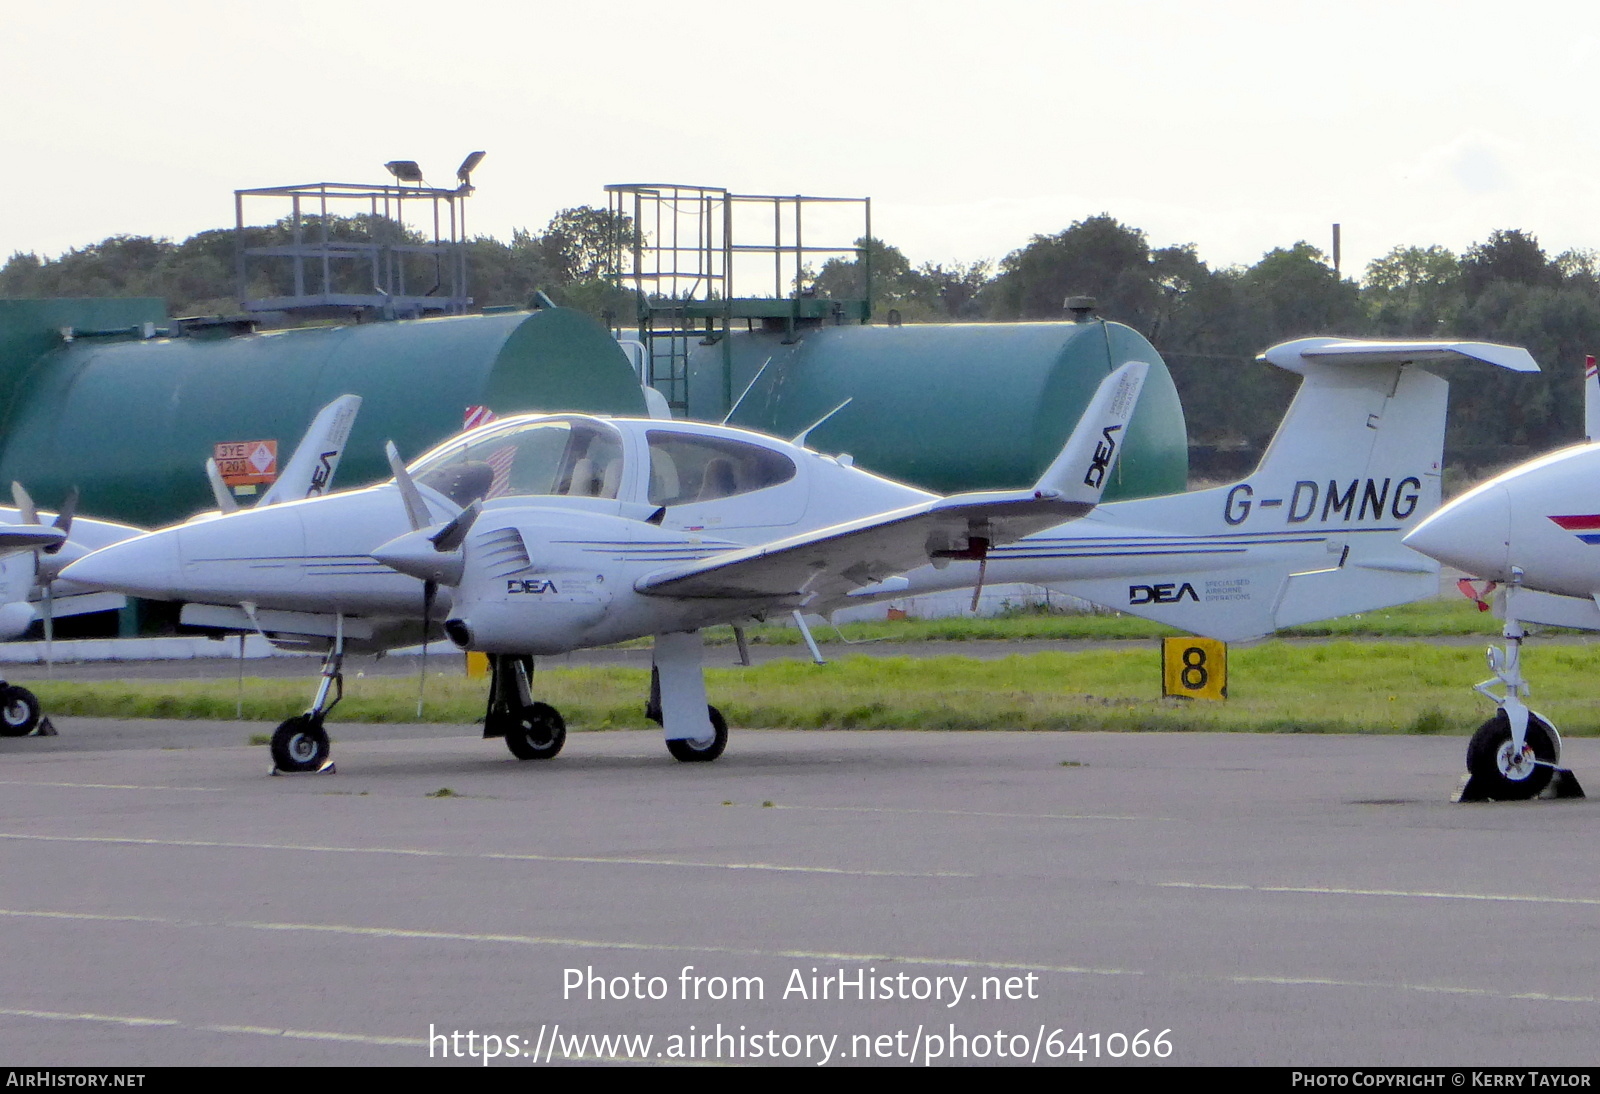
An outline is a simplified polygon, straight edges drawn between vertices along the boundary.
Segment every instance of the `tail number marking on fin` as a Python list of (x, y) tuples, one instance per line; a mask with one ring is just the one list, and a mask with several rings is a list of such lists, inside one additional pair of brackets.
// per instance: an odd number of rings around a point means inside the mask
[[(1317, 481), (1297, 480), (1288, 502), (1287, 523), (1304, 523), (1317, 517), (1319, 524), (1341, 517), (1343, 522), (1392, 519), (1402, 522), (1415, 512), (1420, 501), (1421, 478), (1408, 475), (1391, 489), (1392, 479), (1352, 479), (1342, 488), (1338, 480), (1329, 480), (1325, 493)], [(1240, 483), (1231, 488), (1226, 495), (1223, 516), (1226, 523), (1236, 526), (1244, 523), (1254, 509), (1282, 508), (1286, 502), (1281, 498), (1254, 499), (1254, 489), (1248, 484)], [(1320, 518), (1317, 512), (1321, 501)]]

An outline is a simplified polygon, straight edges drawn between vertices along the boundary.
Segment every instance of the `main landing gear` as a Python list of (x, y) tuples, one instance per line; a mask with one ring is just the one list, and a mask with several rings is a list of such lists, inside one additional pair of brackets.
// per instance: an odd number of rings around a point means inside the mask
[(484, 738), (503, 737), (511, 753), (521, 760), (541, 760), (554, 758), (561, 750), (567, 737), (563, 717), (552, 705), (532, 700), (531, 681), (534, 669), (532, 657), (519, 655), (492, 655), (489, 697), (484, 723)]
[[(1561, 743), (1558, 732), (1548, 720), (1530, 710), (1524, 701), (1531, 690), (1520, 669), (1520, 653), (1526, 634), (1513, 609), (1521, 571), (1513, 568), (1513, 582), (1504, 592), (1504, 647), (1488, 647), (1487, 658), (1493, 676), (1473, 688), (1497, 704), (1498, 711), (1478, 728), (1469, 742), (1467, 754), (1468, 777), (1456, 799), (1463, 802), (1528, 800), (1548, 791), (1550, 797), (1581, 798), (1585, 795), (1573, 772), (1560, 766)], [(1498, 685), (1503, 688), (1502, 694), (1491, 690)]]
[[(681, 762), (710, 762), (718, 758), (727, 746), (728, 728), (722, 713), (706, 702), (701, 660), (700, 632), (656, 636), (650, 696), (646, 706), (646, 716), (663, 726), (669, 753)], [(491, 679), (484, 723), (484, 738), (503, 737), (509, 750), (521, 760), (547, 760), (559, 754), (566, 740), (566, 724), (554, 706), (533, 700), (531, 684), (534, 670), (533, 657), (522, 655), (490, 655)]]
[(680, 762), (712, 762), (722, 754), (727, 744), (728, 728), (721, 712), (707, 703), (702, 664), (703, 645), (700, 631), (656, 635), (653, 656), (651, 691), (645, 715), (663, 726), (669, 753)]
[[(669, 754), (682, 762), (710, 762), (718, 758), (727, 746), (728, 728), (721, 712), (707, 704), (701, 662), (701, 635), (698, 631), (656, 636), (651, 691), (645, 714), (663, 727)], [(484, 721), (484, 738), (504, 737), (509, 751), (520, 760), (549, 760), (561, 753), (567, 734), (564, 719), (554, 706), (533, 700), (531, 683), (535, 665), (531, 656), (497, 654), (490, 657), (491, 679)], [(341, 616), (331, 646), (323, 664), (319, 686), (310, 709), (279, 724), (270, 741), (275, 775), (335, 772), (324, 722), (327, 715), (342, 699), (344, 642)], [(9, 726), (13, 709), (5, 691), (0, 691), (1, 713)], [(26, 717), (19, 702), (16, 717)]]

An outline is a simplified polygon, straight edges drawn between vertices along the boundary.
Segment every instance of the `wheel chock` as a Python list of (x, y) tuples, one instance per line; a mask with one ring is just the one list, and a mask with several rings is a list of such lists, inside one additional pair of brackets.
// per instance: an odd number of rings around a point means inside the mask
[(1541, 793), (1540, 797), (1546, 799), (1582, 799), (1586, 796), (1574, 773), (1569, 770), (1557, 768), (1553, 779)]
[(58, 732), (48, 717), (42, 717), (32, 732), (27, 735), (36, 737), (59, 736)]
[[(1556, 768), (1551, 782), (1537, 795), (1536, 800), (1583, 799), (1586, 795), (1574, 773), (1568, 769)], [(1463, 777), (1460, 786), (1450, 800), (1456, 803), (1475, 803), (1495, 800), (1476, 785), (1474, 777), (1470, 774)]]
[(268, 775), (289, 777), (302, 776), (331, 775), (337, 773), (336, 763), (330, 758), (314, 771), (288, 771), (280, 770), (275, 764), (271, 769)]

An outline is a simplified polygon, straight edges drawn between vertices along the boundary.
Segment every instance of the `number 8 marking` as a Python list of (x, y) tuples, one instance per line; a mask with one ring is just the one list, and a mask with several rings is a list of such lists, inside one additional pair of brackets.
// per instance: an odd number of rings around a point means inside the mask
[(1188, 647), (1183, 652), (1182, 656), (1184, 667), (1180, 674), (1180, 681), (1183, 687), (1190, 690), (1200, 690), (1205, 688), (1209, 679), (1209, 674), (1204, 667), (1206, 660), (1205, 651), (1198, 647)]

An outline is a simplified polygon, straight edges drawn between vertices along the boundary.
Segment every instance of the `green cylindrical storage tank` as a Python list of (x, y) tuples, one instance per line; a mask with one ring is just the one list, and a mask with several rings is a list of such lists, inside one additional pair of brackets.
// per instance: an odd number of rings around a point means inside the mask
[(548, 308), (535, 311), (311, 328), (221, 337), (194, 336), (115, 340), (82, 337), (39, 356), (14, 389), (0, 419), (0, 482), (20, 480), (43, 505), (55, 505), (74, 484), (82, 489), (81, 513), (149, 525), (175, 521), (214, 505), (202, 468), (217, 442), (276, 439), (281, 467), (318, 408), (342, 393), (359, 394), (364, 402), (337, 474), (336, 487), (360, 485), (389, 477), (382, 444), (392, 439), (407, 460), (461, 429), (466, 407), (485, 404), (500, 415), (529, 410), (568, 410), (643, 415), (643, 395), (624, 353), (603, 327), (574, 309)]
[(1108, 500), (1180, 492), (1187, 487), (1187, 435), (1181, 404), (1164, 362), (1146, 339), (1124, 324), (1093, 320), (1087, 322), (821, 327), (785, 346), (782, 333), (740, 332), (723, 345), (696, 347), (689, 366), (689, 412), (691, 417), (712, 417), (723, 390), (725, 368), (731, 368), (734, 393), (745, 392), (729, 423), (791, 437), (849, 398), (850, 403), (809, 434), (808, 443), (822, 452), (850, 452), (859, 466), (939, 492), (1018, 488), (1032, 484), (1059, 451), (1100, 381), (1114, 368), (1133, 359), (1152, 364), (1114, 479), (1105, 491)]

